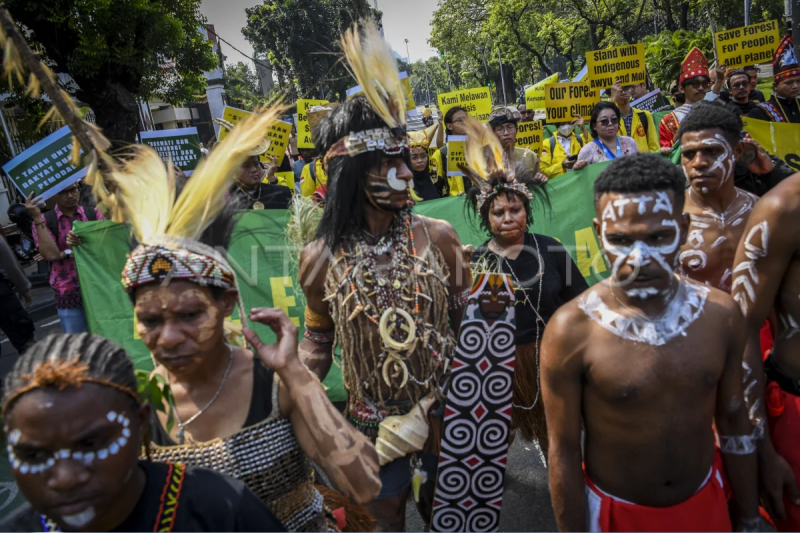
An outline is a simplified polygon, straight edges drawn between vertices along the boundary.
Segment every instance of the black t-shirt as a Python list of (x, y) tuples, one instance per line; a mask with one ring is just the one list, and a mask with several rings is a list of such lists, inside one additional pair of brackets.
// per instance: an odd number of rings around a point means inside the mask
[(436, 199), (449, 195), (449, 190), (447, 186), (446, 179), (438, 178), (437, 183), (433, 183), (431, 173), (427, 170), (420, 172), (413, 172), (413, 190), (424, 200), (429, 200)]
[[(755, 104), (765, 101), (765, 97), (762, 91), (757, 89), (753, 89), (749, 94), (749, 100)], [(724, 102), (728, 102), (732, 101), (730, 93), (727, 89), (723, 89), (720, 93), (719, 98)]]
[[(513, 273), (516, 282), (529, 290), (515, 290), (516, 330), (515, 339), (518, 345), (536, 342), (536, 315), (533, 310), (539, 300), (539, 280), (537, 276), (539, 265), (536, 253), (536, 241), (544, 263), (544, 276), (541, 281), (542, 291), (539, 313), (544, 321), (548, 322), (558, 308), (580, 294), (588, 288), (588, 284), (567, 252), (557, 240), (547, 236), (535, 234), (526, 233), (525, 238), (525, 248), (516, 259), (502, 261), (502, 272)], [(488, 249), (488, 242), (477, 249), (472, 258), (474, 264), (483, 254), (492, 262), (492, 266), (496, 265), (497, 255)], [(540, 325), (539, 341), (544, 330)], [(526, 292), (528, 302), (522, 303), (526, 298)]]
[[(282, 524), (250, 490), (244, 483), (214, 471), (202, 468), (187, 467), (180, 493), (172, 531), (193, 532), (216, 532), (220, 531), (241, 532), (271, 531), (278, 532), (286, 531)], [(161, 499), (169, 469), (169, 464), (140, 461), (139, 465), (146, 473), (146, 486), (140, 499), (131, 513), (114, 531), (128, 532), (153, 531), (161, 506)], [(0, 531), (30, 532), (43, 531), (40, 515), (26, 502), (0, 523)]]
[(281, 185), (260, 183), (256, 189), (248, 194), (236, 185), (232, 191), (232, 196), (237, 202), (238, 209), (253, 209), (253, 205), (257, 202), (261, 202), (264, 206), (264, 209), (288, 209), (291, 198), (291, 192), (289, 188)]
[(732, 110), (736, 111), (740, 116), (747, 117), (752, 110), (757, 106), (757, 103), (751, 100), (744, 104), (739, 103), (731, 99), (730, 101), (726, 102), (725, 106)]

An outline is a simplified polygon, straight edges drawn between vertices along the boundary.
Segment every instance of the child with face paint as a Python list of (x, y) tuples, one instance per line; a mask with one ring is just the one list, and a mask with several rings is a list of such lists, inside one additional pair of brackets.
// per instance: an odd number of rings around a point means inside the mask
[[(755, 445), (743, 400), (741, 356), (744, 342), (743, 321), (734, 301), (727, 294), (677, 275), (679, 247), (686, 239), (689, 218), (682, 213), (685, 179), (679, 169), (655, 154), (635, 154), (612, 162), (595, 181), (596, 224), (612, 276), (559, 309), (546, 328), (542, 345), (542, 386), (550, 440), (550, 489), (560, 531), (731, 531), (721, 467), (725, 465), (745, 530), (759, 527)], [(715, 450), (714, 420), (722, 454)]]
[(738, 115), (724, 106), (715, 102), (700, 102), (682, 123), (679, 132), (679, 138), (682, 145), (681, 163), (690, 186), (685, 192), (685, 211), (690, 217), (691, 222), (686, 243), (681, 248), (680, 260), (685, 276), (730, 293), (733, 278), (733, 260), (747, 220), (757, 200), (755, 196), (734, 186), (734, 174), (736, 162), (743, 152), (743, 143), (739, 141), (742, 123)]
[(27, 502), (4, 520), (0, 528), (4, 531), (283, 531), (284, 527), (243, 483), (210, 470), (188, 467), (178, 463), (155, 463), (138, 459), (147, 429), (150, 406), (139, 402), (133, 366), (126, 353), (106, 339), (88, 334), (51, 336), (35, 344), (19, 359), (6, 379), (3, 404), (7, 450), (14, 477)]
[[(751, 405), (752, 418), (760, 424), (762, 439), (758, 441), (759, 472), (765, 503), (778, 531), (800, 531), (800, 492), (797, 481), (800, 477), (800, 449), (798, 445), (798, 430), (800, 423), (800, 326), (800, 249), (796, 227), (800, 214), (800, 174), (795, 174), (779, 184), (757, 202), (747, 222), (735, 256), (732, 294), (745, 316), (747, 339), (744, 361), (751, 378), (745, 385), (754, 401)], [(768, 318), (772, 323), (773, 348), (762, 345), (761, 331)]]

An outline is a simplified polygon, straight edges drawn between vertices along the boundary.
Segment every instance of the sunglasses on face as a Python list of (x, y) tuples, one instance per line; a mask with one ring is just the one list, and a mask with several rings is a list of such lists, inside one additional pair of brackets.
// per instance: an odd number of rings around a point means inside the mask
[(742, 88), (747, 88), (751, 85), (749, 81), (745, 82), (740, 82), (731, 84), (731, 87), (735, 89)]
[(684, 86), (689, 86), (696, 89), (699, 88), (708, 88), (710, 85), (710, 80), (701, 81), (699, 80), (694, 80), (696, 81), (686, 82), (685, 81)]
[(602, 119), (598, 121), (598, 124), (604, 127), (606, 127), (612, 125), (618, 125), (620, 121), (619, 120), (618, 118), (613, 118), (611, 119)]
[(623, 86), (621, 89), (623, 93), (630, 92), (634, 92), (635, 88), (635, 86)]

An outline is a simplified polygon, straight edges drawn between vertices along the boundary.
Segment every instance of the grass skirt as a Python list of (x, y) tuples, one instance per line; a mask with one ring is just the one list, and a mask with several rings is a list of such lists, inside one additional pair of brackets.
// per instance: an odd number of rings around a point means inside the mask
[[(513, 404), (528, 407), (532, 405), (536, 399), (539, 386), (537, 378), (536, 343), (517, 345), (514, 376)], [(518, 428), (523, 440), (530, 441), (537, 440), (544, 456), (547, 457), (548, 447), (547, 429), (544, 408), (540, 392), (534, 409), (523, 409), (513, 406), (512, 413), (512, 428)]]

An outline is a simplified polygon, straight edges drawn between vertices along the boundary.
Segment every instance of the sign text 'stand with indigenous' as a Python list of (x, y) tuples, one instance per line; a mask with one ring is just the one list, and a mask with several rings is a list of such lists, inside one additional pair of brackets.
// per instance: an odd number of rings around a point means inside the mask
[(715, 34), (718, 61), (730, 68), (740, 68), (744, 66), (771, 62), (780, 39), (778, 22), (774, 20), (768, 22), (722, 31)]
[(447, 176), (464, 176), (463, 172), (460, 170), (459, 165), (466, 165), (465, 150), (466, 136), (451, 135), (448, 138)]
[(526, 108), (530, 110), (545, 110), (545, 86), (549, 84), (558, 83), (558, 75), (557, 73), (550, 76), (526, 89), (525, 94), (525, 98)]
[[(65, 126), (41, 140), (18, 155), (2, 167), (22, 195), (26, 197), (31, 193), (45, 201), (85, 176), (86, 168), (82, 165), (76, 166), (72, 164), (72, 158), (73, 138), (69, 127)], [(83, 155), (83, 148), (79, 151)]]
[(591, 88), (590, 82), (574, 82), (546, 85), (545, 98), (547, 118), (548, 124), (572, 121), (574, 115), (579, 115), (586, 120), (590, 119), (593, 108), (599, 101), (599, 91)]
[(142, 143), (154, 149), (165, 163), (171, 163), (181, 169), (186, 176), (191, 176), (201, 159), (199, 136), (196, 127), (175, 129), (140, 132)]
[(588, 68), (588, 78), (593, 89), (601, 89), (610, 88), (618, 78), (622, 85), (635, 85), (646, 81), (646, 71), (644, 43), (635, 44), (601, 50), (592, 51), (585, 54)]
[(492, 109), (492, 100), (490, 92), (488, 88), (482, 87), (483, 88), (469, 89), (440, 94), (438, 96), (439, 110), (444, 116), (451, 107), (459, 106), (465, 109), (467, 113), (483, 123), (487, 122)]
[(298, 115), (297, 124), (297, 148), (314, 148), (311, 129), (308, 121), (308, 117), (307, 113), (309, 109), (317, 105), (323, 105), (329, 102), (326, 100), (319, 100), (297, 99), (297, 106)]
[(516, 146), (520, 148), (528, 149), (537, 153), (541, 150), (543, 131), (543, 126), (542, 121), (533, 121), (529, 122), (522, 122), (518, 124), (517, 131)]

